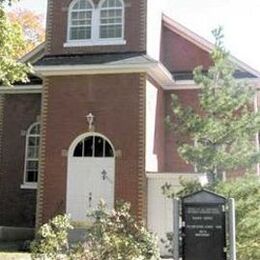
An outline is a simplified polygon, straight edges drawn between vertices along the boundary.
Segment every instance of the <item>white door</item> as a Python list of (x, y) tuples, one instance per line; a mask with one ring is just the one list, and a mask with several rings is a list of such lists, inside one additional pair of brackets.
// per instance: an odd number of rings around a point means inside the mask
[(69, 152), (68, 163), (67, 192), (66, 212), (71, 215), (73, 221), (85, 221), (88, 213), (96, 208), (100, 200), (104, 200), (109, 208), (113, 208), (114, 204), (114, 186), (115, 162), (113, 149), (110, 143), (102, 136), (96, 134), (94, 135), (89, 135), (82, 138), (78, 141), (79, 137), (73, 143)]

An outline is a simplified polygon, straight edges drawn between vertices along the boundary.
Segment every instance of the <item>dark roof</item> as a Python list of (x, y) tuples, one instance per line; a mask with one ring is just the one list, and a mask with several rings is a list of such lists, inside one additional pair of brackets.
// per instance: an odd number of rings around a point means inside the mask
[(146, 55), (142, 52), (128, 52), (126, 53), (98, 53), (90, 54), (56, 55), (47, 55), (42, 58), (32, 65), (37, 66), (48, 66), (71, 65), (91, 65), (121, 63), (129, 63), (127, 64), (136, 63), (141, 63), (149, 61), (155, 61)]
[[(173, 76), (176, 81), (180, 80), (193, 80), (193, 72), (191, 71), (177, 71), (175, 72), (171, 72)], [(236, 70), (234, 74), (234, 76), (236, 79), (251, 78), (256, 78), (256, 76), (248, 72), (239, 70)], [(207, 74), (207, 71), (203, 71), (203, 73)]]
[(41, 85), (42, 83), (42, 79), (34, 75), (29, 75), (28, 78), (29, 78), (29, 82), (24, 83), (22, 82), (17, 82), (13, 85)]
[(220, 195), (215, 193), (208, 190), (202, 189), (204, 190), (198, 191), (183, 197), (182, 200), (185, 203), (190, 203), (195, 204), (206, 203), (213, 204), (224, 203), (226, 202), (226, 198)]

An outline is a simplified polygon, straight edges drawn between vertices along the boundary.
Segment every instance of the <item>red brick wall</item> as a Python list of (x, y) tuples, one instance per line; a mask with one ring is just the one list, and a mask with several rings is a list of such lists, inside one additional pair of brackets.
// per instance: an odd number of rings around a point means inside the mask
[[(177, 141), (181, 138), (186, 138), (180, 135), (178, 135), (173, 131), (168, 128), (166, 129), (165, 150), (165, 171), (168, 172), (185, 173), (189, 173), (194, 171), (193, 166), (187, 164), (179, 155), (177, 151), (177, 146), (178, 148)], [(178, 96), (179, 100), (183, 106), (190, 106), (194, 108), (199, 108), (198, 99), (198, 94), (199, 90), (175, 90), (171, 91), (166, 91), (165, 97), (166, 115), (171, 115), (174, 123), (174, 117), (172, 116), (171, 105), (172, 100), (171, 98), (171, 94), (174, 94)]]
[(211, 61), (207, 52), (201, 49), (194, 44), (185, 39), (179, 35), (171, 31), (164, 26), (162, 30), (161, 60), (162, 62), (170, 71), (192, 71), (196, 67), (202, 65), (205, 70), (211, 65)]
[(30, 125), (36, 121), (36, 117), (40, 114), (40, 107), (41, 99), (40, 94), (22, 94), (18, 95), (5, 95), (3, 127), (2, 150), (2, 159), (0, 163), (1, 168), (0, 179), (0, 225), (13, 226), (34, 226), (35, 217), (36, 195), (36, 190), (21, 189), (20, 187), (23, 183), (25, 150), (25, 136), (20, 135), (22, 130), (27, 130)]
[[(140, 165), (140, 156), (144, 147), (144, 143), (139, 143), (140, 133), (144, 135), (144, 128), (142, 128), (142, 120), (139, 115), (140, 109), (144, 108), (141, 86), (141, 77), (137, 74), (112, 75), (53, 77), (48, 78), (46, 87), (46, 112), (43, 116), (45, 123), (45, 148), (44, 155), (45, 159), (43, 171), (43, 179), (42, 204), (39, 210), (39, 222), (44, 222), (58, 213), (64, 211), (66, 203), (65, 199), (66, 193), (67, 157), (62, 156), (62, 149), (67, 150), (74, 139), (81, 134), (87, 131), (86, 115), (91, 112), (95, 117), (95, 123), (96, 131), (104, 135), (111, 140), (116, 150), (122, 150), (122, 156), (116, 159), (116, 172), (115, 195), (116, 199), (123, 199), (131, 202), (135, 212), (139, 212), (140, 203), (139, 198), (141, 186), (138, 182), (140, 179), (140, 170), (145, 166)], [(145, 189), (145, 183), (142, 183), (142, 189)]]
[[(59, 54), (82, 53), (113, 52), (140, 51), (145, 51), (145, 43), (146, 39), (145, 34), (146, 12), (146, 0), (126, 0), (125, 3), (125, 35), (126, 45), (112, 46), (80, 47), (70, 47), (64, 48), (63, 45), (67, 40), (67, 20), (69, 4), (73, 1), (71, 0), (49, 0), (48, 9), (47, 39), (47, 50), (48, 54)], [(95, 1), (99, 3), (99, 0)]]

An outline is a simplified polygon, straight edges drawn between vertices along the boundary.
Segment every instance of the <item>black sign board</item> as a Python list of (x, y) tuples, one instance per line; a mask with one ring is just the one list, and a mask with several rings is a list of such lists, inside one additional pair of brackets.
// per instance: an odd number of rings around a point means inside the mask
[(204, 190), (190, 195), (183, 198), (182, 203), (182, 216), (184, 224), (183, 227), (183, 260), (226, 260), (225, 248), (226, 244), (225, 227), (225, 211), (224, 213), (225, 198), (205, 190)]

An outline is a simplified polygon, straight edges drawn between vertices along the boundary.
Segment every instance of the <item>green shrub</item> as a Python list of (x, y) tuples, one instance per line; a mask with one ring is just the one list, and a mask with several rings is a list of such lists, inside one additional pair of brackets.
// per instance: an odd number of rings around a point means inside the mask
[[(101, 202), (96, 210), (89, 214), (89, 216), (92, 220), (92, 224), (86, 231), (86, 236), (84, 242), (79, 243), (71, 248), (68, 248), (67, 237), (67, 231), (71, 228), (69, 220), (66, 216), (62, 216), (58, 222), (61, 226), (56, 225), (53, 229), (53, 222), (55, 219), (42, 227), (39, 232), (39, 237), (34, 244), (34, 259), (39, 259), (43, 254), (53, 259), (60, 259), (57, 257), (63, 257), (63, 259), (96, 260), (148, 260), (152, 258), (159, 259), (159, 251), (157, 243), (157, 240), (154, 235), (147, 231), (143, 224), (137, 222), (134, 217), (130, 214), (130, 205), (126, 203), (118, 204), (114, 210), (110, 211), (107, 210), (105, 203)], [(57, 232), (56, 228), (61, 228), (61, 232)]]
[(104, 203), (101, 202), (96, 211), (94, 211), (88, 216), (93, 219), (93, 223), (86, 233), (86, 240), (81, 246), (80, 244), (74, 254), (80, 259), (103, 260), (147, 260), (153, 257), (159, 258), (159, 253), (155, 237), (149, 232), (146, 229), (142, 224), (138, 223), (130, 213), (130, 205), (126, 203), (117, 205), (115, 210), (108, 211)]
[(55, 260), (62, 259), (63, 254), (65, 254), (68, 250), (68, 231), (73, 228), (70, 223), (69, 217), (65, 215), (58, 215), (40, 228), (37, 234), (36, 239), (32, 242), (31, 247), (32, 255), (32, 259), (44, 259), (46, 258)]

